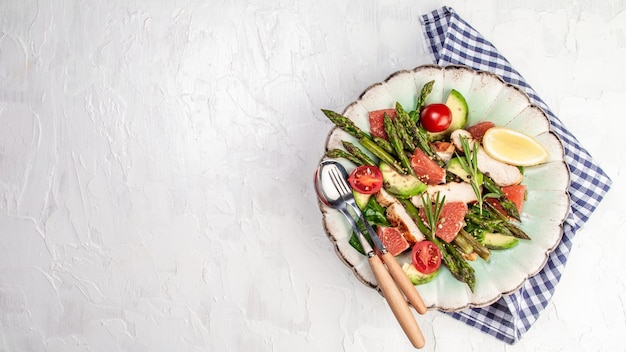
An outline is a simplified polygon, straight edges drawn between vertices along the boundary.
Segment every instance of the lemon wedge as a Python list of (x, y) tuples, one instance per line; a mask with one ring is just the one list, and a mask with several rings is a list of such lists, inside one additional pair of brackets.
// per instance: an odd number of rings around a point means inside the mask
[(483, 137), (483, 148), (488, 155), (497, 160), (511, 165), (520, 166), (531, 166), (543, 163), (548, 159), (549, 154), (545, 147), (533, 138), (520, 132), (503, 127), (492, 127), (486, 131)]

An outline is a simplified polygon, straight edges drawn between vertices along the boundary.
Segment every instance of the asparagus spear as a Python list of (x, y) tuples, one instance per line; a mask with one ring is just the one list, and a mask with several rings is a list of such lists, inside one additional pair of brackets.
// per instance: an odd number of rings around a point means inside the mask
[(363, 137), (359, 139), (359, 143), (377, 157), (381, 160), (394, 168), (398, 172), (402, 174), (407, 174), (407, 172), (397, 160), (393, 156), (388, 153), (380, 146), (371, 139), (367, 137)]
[(384, 126), (390, 142), (394, 149), (399, 159), (401, 164), (411, 175), (415, 175), (409, 160), (407, 156), (404, 152), (403, 146), (402, 142), (398, 136), (398, 134), (393, 122), (386, 113), (384, 116)]
[(512, 235), (520, 239), (530, 240), (530, 236), (529, 236), (520, 228), (507, 219), (506, 216), (493, 207), (493, 205), (486, 203), (490, 213), (501, 221), (503, 227)]
[(359, 148), (355, 145), (351, 143), (346, 141), (342, 141), (342, 144), (347, 151), (351, 154), (357, 158), (361, 160), (363, 165), (376, 165), (376, 163), (366, 154)]
[(416, 147), (413, 142), (413, 138), (409, 134), (409, 133), (400, 119), (397, 117), (392, 120), (396, 130), (398, 132), (398, 136), (402, 142), (403, 148), (404, 149), (412, 153)]
[(370, 137), (367, 133), (363, 132), (359, 127), (355, 125), (353, 121), (338, 113), (334, 112), (330, 110), (322, 109), (322, 111), (334, 124), (353, 136), (357, 138)]
[(322, 109), (322, 112), (337, 126), (358, 139), (360, 144), (381, 160), (392, 166), (397, 171), (403, 174), (407, 174), (407, 171), (403, 169), (401, 165), (396, 161), (394, 157), (388, 150), (393, 150), (388, 141), (382, 142), (384, 139), (373, 137), (363, 131), (349, 119), (342, 115), (330, 110)]
[(395, 152), (391, 144), (385, 139), (380, 137), (372, 136), (372, 140), (377, 144), (384, 150), (391, 155), (395, 155)]
[(489, 203), (485, 203), (486, 205), (482, 215), (478, 215), (479, 210), (474, 207), (466, 214), (465, 219), (468, 224), (484, 231), (500, 233), (513, 236), (522, 239), (530, 239), (530, 237), (520, 228), (514, 224), (505, 216), (497, 210)]
[(425, 101), (427, 97), (432, 91), (433, 86), (435, 82), (434, 80), (427, 82), (422, 88), (418, 97), (417, 98), (415, 111), (417, 112), (417, 116), (419, 117), (419, 114), (425, 105)]
[(472, 234), (468, 233), (465, 229), (461, 229), (454, 240), (461, 239), (472, 248), (472, 251), (479, 255), (483, 260), (488, 261), (491, 253), (489, 249), (479, 242)]
[(529, 240), (531, 239), (529, 235), (525, 233), (522, 229), (510, 222), (505, 222), (504, 225), (510, 232), (514, 237), (521, 239)]
[[(443, 242), (443, 245), (448, 253), (450, 257), (452, 257), (458, 267), (455, 271), (450, 270), (454, 277), (461, 281), (466, 283), (469, 287), (472, 292), (474, 291), (475, 283), (475, 272), (473, 268), (465, 260), (455, 247), (449, 243)], [(444, 258), (442, 256), (442, 261)]]
[(326, 152), (326, 156), (330, 158), (344, 158), (350, 161), (356, 165), (358, 166), (365, 165), (361, 159), (350, 153), (340, 149), (331, 149)]
[(408, 133), (411, 138), (415, 138), (416, 130), (415, 126), (417, 125), (409, 123), (411, 122), (409, 114), (407, 112), (402, 105), (398, 102), (396, 102), (395, 108), (397, 117), (396, 117), (402, 124)]
[(472, 245), (466, 238), (462, 236), (457, 234), (455, 237), (452, 242), (457, 248), (460, 252), (467, 256), (468, 255), (474, 252), (473, 246)]
[(519, 221), (520, 219), (520, 215), (516, 205), (510, 200), (506, 196), (501, 189), (488, 175), (484, 175), (483, 179), (483, 183), (486, 189), (491, 193), (495, 195), (495, 198), (497, 198), (505, 211), (506, 211), (508, 215), (514, 218)]
[(413, 138), (414, 145), (422, 149), (425, 153), (431, 157), (436, 157), (436, 154), (431, 146), (428, 141), (427, 135), (425, 130), (419, 128), (406, 111), (401, 105), (400, 103), (396, 103), (397, 118), (403, 125), (405, 129), (411, 138)]

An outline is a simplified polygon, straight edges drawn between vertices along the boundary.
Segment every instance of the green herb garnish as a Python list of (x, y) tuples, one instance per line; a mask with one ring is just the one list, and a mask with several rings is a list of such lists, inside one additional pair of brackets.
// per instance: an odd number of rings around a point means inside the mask
[(499, 195), (492, 193), (482, 194), (483, 176), (478, 167), (478, 157), (479, 143), (477, 142), (473, 143), (471, 148), (467, 137), (461, 136), (461, 142), (464, 155), (459, 157), (459, 160), (462, 167), (470, 176), (470, 183), (477, 198), (478, 202), (478, 206), (481, 216), (484, 200), (488, 197), (496, 197)]
[(440, 193), (438, 192), (434, 203), (431, 202), (428, 195), (424, 193), (421, 195), (423, 208), (426, 219), (432, 235), (434, 236), (442, 209), (445, 202), (445, 195), (440, 198)]

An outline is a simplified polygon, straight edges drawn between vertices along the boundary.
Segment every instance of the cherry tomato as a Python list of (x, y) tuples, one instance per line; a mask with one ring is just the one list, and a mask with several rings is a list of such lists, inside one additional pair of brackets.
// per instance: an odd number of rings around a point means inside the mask
[(430, 132), (441, 132), (446, 130), (450, 125), (452, 121), (452, 115), (451, 110), (444, 104), (437, 103), (433, 104), (430, 104), (424, 107), (420, 115), (420, 122), (424, 129)]
[(348, 181), (353, 189), (359, 193), (368, 194), (373, 194), (379, 191), (382, 187), (383, 183), (383, 179), (382, 174), (379, 168), (375, 166), (371, 165), (364, 165), (358, 167), (352, 171), (348, 178)]
[(432, 242), (427, 240), (423, 240), (415, 244), (412, 249), (412, 262), (416, 269), (420, 272), (424, 274), (429, 274), (434, 272), (440, 267), (442, 258), (441, 253), (437, 245)]

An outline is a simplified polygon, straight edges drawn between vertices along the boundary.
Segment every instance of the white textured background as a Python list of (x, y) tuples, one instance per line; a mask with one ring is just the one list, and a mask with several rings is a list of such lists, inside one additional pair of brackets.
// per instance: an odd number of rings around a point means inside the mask
[(361, 284), (337, 258), (323, 231), (311, 178), (331, 126), (318, 109), (341, 110), (369, 84), (383, 79), (392, 72), (430, 62), (420, 30), (419, 15), (448, 4), (501, 50), (613, 178), (615, 185), (590, 221), (577, 235), (568, 266), (554, 297), (533, 328), (513, 347), (436, 311), (418, 317), (430, 351), (610, 351), (626, 349), (626, 247), (624, 158), (626, 83), (626, 1), (456, 1), (234, 0), (230, 1), (0, 0), (0, 351), (408, 351), (410, 347), (381, 296)]

